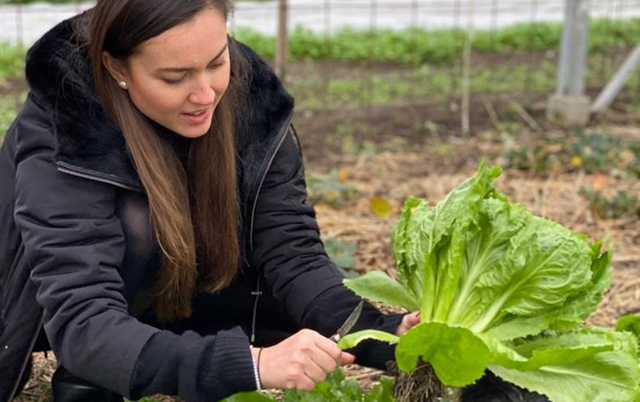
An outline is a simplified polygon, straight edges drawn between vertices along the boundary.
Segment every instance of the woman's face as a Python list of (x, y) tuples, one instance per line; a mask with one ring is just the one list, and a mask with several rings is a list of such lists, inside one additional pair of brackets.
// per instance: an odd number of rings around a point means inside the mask
[(126, 82), (126, 89), (136, 107), (145, 115), (161, 125), (184, 137), (195, 138), (206, 134), (211, 126), (213, 113), (229, 84), (230, 74), (230, 63), (227, 42), (226, 22), (223, 15), (215, 9), (205, 9), (189, 20), (168, 30), (161, 34), (142, 43), (131, 57), (119, 68), (109, 68), (116, 80)]

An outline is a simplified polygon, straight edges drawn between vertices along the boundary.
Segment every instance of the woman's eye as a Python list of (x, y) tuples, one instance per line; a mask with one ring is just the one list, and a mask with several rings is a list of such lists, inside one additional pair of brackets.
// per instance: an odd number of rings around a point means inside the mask
[(184, 82), (184, 77), (180, 77), (182, 78), (163, 78), (163, 81), (168, 84), (171, 85), (173, 85), (181, 83), (183, 80)]
[(224, 62), (220, 62), (218, 63), (209, 65), (209, 68), (214, 70), (218, 68), (223, 66), (226, 63)]

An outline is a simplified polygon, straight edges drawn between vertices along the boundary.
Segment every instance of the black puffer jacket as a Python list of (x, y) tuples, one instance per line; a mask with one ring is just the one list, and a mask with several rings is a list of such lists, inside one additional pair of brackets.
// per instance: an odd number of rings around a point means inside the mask
[[(73, 40), (72, 21), (65, 21), (50, 31), (28, 52), (26, 76), (32, 90), (21, 113), (8, 131), (0, 154), (0, 402), (6, 402), (14, 396), (31, 351), (51, 347), (62, 365), (75, 375), (129, 397), (136, 367), (149, 367), (142, 349), (163, 350), (163, 358), (155, 360), (154, 384), (134, 390), (134, 398), (150, 393), (176, 394), (188, 401), (216, 400), (239, 391), (255, 389), (248, 337), (239, 327), (211, 334), (173, 333), (141, 322), (131, 310), (143, 278), (157, 271), (158, 252), (149, 223), (147, 202), (137, 175), (128, 156), (123, 137), (105, 113), (94, 92), (85, 53)], [(239, 158), (239, 187), (243, 216), (243, 250), (246, 262), (241, 273), (249, 282), (261, 277), (262, 289), (278, 302), (298, 328), (310, 327), (328, 336), (335, 331), (359, 300), (341, 285), (342, 277), (323, 251), (312, 206), (307, 203), (302, 160), (291, 125), (293, 102), (267, 65), (248, 49), (237, 43), (252, 68), (248, 104), (236, 126)], [(368, 304), (357, 327), (392, 330), (399, 323), (399, 316), (384, 316)], [(391, 349), (370, 347), (357, 351), (360, 364), (381, 365)]]

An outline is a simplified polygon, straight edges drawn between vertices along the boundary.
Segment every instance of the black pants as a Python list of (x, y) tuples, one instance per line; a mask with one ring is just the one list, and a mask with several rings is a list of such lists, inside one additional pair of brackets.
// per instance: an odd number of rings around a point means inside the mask
[(89, 382), (73, 376), (64, 367), (60, 366), (55, 372), (52, 379), (52, 393), (54, 402), (88, 402), (92, 401), (99, 402), (124, 402), (123, 397), (107, 390), (100, 388)]

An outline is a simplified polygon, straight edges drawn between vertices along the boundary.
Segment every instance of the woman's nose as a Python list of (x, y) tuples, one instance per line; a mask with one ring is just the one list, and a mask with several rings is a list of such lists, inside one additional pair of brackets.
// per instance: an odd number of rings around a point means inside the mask
[(198, 80), (196, 85), (192, 91), (189, 96), (189, 101), (195, 104), (202, 105), (209, 105), (214, 103), (216, 95), (214, 90), (209, 80), (203, 78)]

